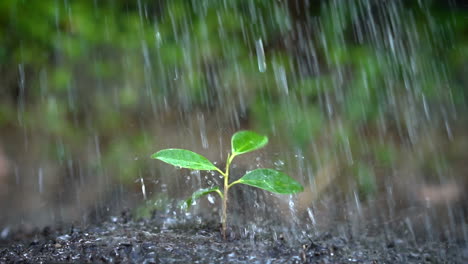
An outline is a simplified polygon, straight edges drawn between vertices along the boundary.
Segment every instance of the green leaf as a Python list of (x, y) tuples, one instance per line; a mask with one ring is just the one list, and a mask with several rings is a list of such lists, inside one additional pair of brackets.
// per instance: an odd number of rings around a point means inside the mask
[(271, 169), (257, 169), (248, 173), (236, 182), (252, 186), (272, 192), (282, 194), (292, 194), (302, 192), (304, 188), (301, 184), (289, 176), (279, 171)]
[(232, 152), (234, 155), (241, 154), (253, 151), (263, 147), (268, 143), (268, 139), (266, 136), (260, 135), (254, 132), (248, 131), (242, 131), (235, 133), (232, 137), (231, 141), (232, 145)]
[(193, 193), (191, 197), (184, 201), (182, 205), (185, 209), (189, 209), (193, 204), (195, 200), (201, 197), (211, 193), (214, 192), (218, 193), (222, 198), (223, 196), (219, 188), (219, 187), (216, 186), (216, 187), (201, 189), (198, 190)]
[(180, 167), (197, 170), (218, 170), (218, 168), (214, 165), (206, 158), (198, 154), (188, 150), (180, 149), (165, 149), (151, 155), (151, 158), (160, 160), (169, 164)]

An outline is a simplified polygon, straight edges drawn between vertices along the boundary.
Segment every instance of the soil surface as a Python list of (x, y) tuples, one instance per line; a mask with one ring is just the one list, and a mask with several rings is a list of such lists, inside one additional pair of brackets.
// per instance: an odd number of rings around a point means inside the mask
[(150, 220), (134, 221), (124, 214), (120, 217), (113, 217), (104, 223), (84, 228), (70, 227), (53, 228), (47, 227), (41, 230), (26, 231), (22, 230), (13, 231), (5, 229), (1, 232), (0, 245), (0, 263), (177, 263), (326, 263), (468, 263), (468, 249), (464, 243), (454, 241), (416, 243), (404, 238), (385, 239), (379, 236), (364, 235), (352, 238), (332, 232), (321, 233), (303, 230), (293, 239), (288, 234), (264, 229), (255, 232), (240, 228), (230, 232), (228, 240), (223, 240), (216, 224), (198, 224), (194, 222), (176, 223), (167, 224), (163, 217)]

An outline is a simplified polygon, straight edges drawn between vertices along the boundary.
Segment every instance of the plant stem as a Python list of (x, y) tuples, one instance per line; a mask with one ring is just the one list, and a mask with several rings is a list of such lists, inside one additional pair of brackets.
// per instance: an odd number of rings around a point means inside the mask
[(225, 175), (225, 178), (228, 178), (229, 174), (229, 171), (230, 165), (232, 161), (236, 155), (234, 152), (232, 155), (228, 155), (228, 158), (226, 164), (225, 173), (224, 177)]
[(222, 226), (222, 234), (224, 239), (226, 239), (227, 220), (227, 208), (228, 192), (229, 188), (228, 183), (228, 177), (226, 174), (226, 177), (224, 179), (224, 192), (222, 208), (222, 220), (221, 218)]
[(230, 188), (234, 185), (240, 183), (239, 179), (238, 181), (235, 181), (229, 184), (228, 187), (229, 188)]
[(223, 239), (226, 239), (227, 221), (227, 207), (228, 195), (228, 191), (230, 187), (229, 182), (229, 171), (230, 165), (233, 159), (236, 155), (234, 152), (232, 155), (228, 155), (228, 158), (226, 164), (226, 168), (224, 173), (220, 173), (224, 176), (224, 191), (222, 209), (222, 216), (221, 220), (222, 226), (222, 231)]
[(222, 171), (220, 169), (216, 168), (217, 172), (218, 171), (224, 178), (226, 174)]

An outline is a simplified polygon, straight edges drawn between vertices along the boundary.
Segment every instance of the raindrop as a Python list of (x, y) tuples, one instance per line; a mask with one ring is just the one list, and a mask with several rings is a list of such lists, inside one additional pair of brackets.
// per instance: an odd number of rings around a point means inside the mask
[(43, 191), (43, 169), (41, 168), (39, 168), (38, 173), (38, 183), (39, 193), (42, 193)]
[(362, 213), (361, 206), (358, 194), (355, 190), (354, 193), (354, 199), (357, 211), (360, 216)]
[(146, 189), (145, 182), (144, 184), (144, 180), (141, 176), (140, 180), (141, 184), (141, 189), (143, 196), (144, 200), (147, 200)]
[(198, 114), (197, 117), (199, 123), (200, 129), (200, 135), (202, 143), (202, 145), (204, 149), (208, 149), (209, 148), (208, 139), (206, 132), (205, 118), (203, 114)]
[(409, 232), (411, 235), (413, 241), (417, 241), (416, 240), (415, 232), (414, 231), (412, 222), (409, 217), (406, 217), (405, 220), (404, 220)]
[(208, 201), (212, 204), (216, 203), (215, 202), (215, 199), (213, 195), (209, 194), (207, 196)]
[(314, 226), (316, 225), (316, 220), (312, 209), (311, 208), (307, 208), (307, 212), (309, 217), (311, 221)]
[(257, 59), (259, 71), (261, 72), (265, 72), (267, 67), (266, 62), (265, 54), (263, 44), (262, 39), (258, 39), (255, 44), (256, 44)]
[(155, 34), (156, 41), (157, 43), (157, 45), (159, 48), (162, 43), (162, 37), (160, 32), (158, 30)]
[(7, 238), (10, 232), (10, 227), (5, 227), (0, 234), (0, 238), (5, 239)]
[(67, 234), (59, 236), (57, 238), (58, 241), (65, 242), (70, 240), (71, 238), (71, 236)]
[(290, 94), (289, 93), (288, 82), (287, 80), (285, 67), (283, 66), (274, 65), (274, 69), (276, 82), (281, 91), (286, 95)]
[(24, 107), (25, 93), (25, 71), (23, 63), (18, 65), (19, 76), (18, 85), (19, 89), (19, 93), (18, 97), (19, 99), (19, 103), (18, 120), (21, 125), (23, 124), (23, 114), (25, 106)]
[(278, 160), (274, 162), (275, 168), (278, 170), (280, 170), (284, 167), (285, 163), (285, 162), (281, 160)]

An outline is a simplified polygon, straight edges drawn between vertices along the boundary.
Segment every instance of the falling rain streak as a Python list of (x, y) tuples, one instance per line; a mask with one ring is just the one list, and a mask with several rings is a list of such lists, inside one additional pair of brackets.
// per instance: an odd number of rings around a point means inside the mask
[(258, 68), (261, 73), (265, 72), (267, 67), (264, 49), (262, 39), (258, 39), (255, 43), (256, 48), (257, 58)]

